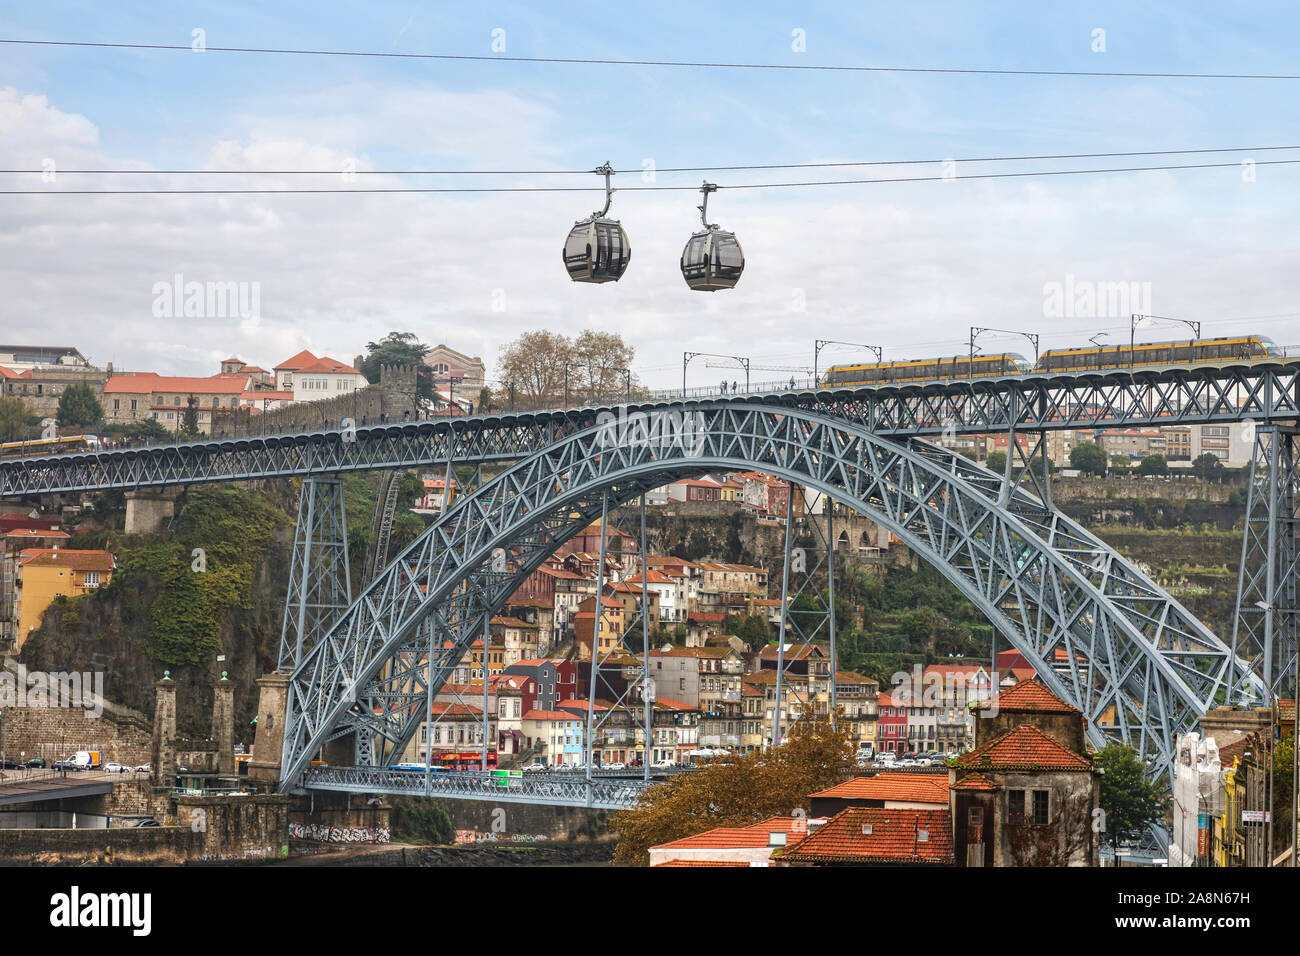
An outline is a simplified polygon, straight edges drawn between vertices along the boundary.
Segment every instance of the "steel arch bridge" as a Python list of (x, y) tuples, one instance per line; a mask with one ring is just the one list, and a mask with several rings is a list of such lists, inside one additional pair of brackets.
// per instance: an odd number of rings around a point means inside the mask
[[(1260, 681), (1220, 640), (1139, 570), (1091, 534), (1035, 497), (971, 462), (917, 438), (890, 438), (826, 410), (745, 402), (695, 404), (669, 428), (656, 428), (652, 418), (604, 421), (559, 437), (463, 498), (373, 580), (327, 633), (304, 650), (290, 677), (281, 769), (281, 790), (298, 788), (313, 754), (330, 741), (352, 734), (376, 739), (360, 752), (401, 751), (424, 718), (424, 706), (499, 606), (563, 542), (589, 524), (611, 502), (627, 502), (675, 477), (723, 469), (754, 469), (815, 489), (886, 527), (944, 574), (1030, 662), (1050, 688), (1083, 711), (1095, 746), (1117, 739), (1137, 748), (1154, 774), (1172, 772), (1175, 733), (1187, 729), (1227, 694), (1234, 671), (1248, 683)], [(307, 785), (331, 788), (313, 770)], [(422, 653), (431, 661), (426, 680)]]

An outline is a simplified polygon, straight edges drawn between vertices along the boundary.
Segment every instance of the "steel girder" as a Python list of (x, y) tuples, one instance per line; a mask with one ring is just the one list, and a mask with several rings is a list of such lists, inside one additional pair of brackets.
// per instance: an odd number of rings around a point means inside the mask
[[(624, 502), (674, 476), (718, 469), (756, 469), (821, 491), (883, 525), (944, 573), (1034, 665), (1047, 685), (1084, 712), (1094, 744), (1122, 739), (1148, 758), (1153, 773), (1170, 771), (1175, 733), (1190, 727), (1221, 692), (1229, 669), (1229, 650), (1158, 587), (1102, 542), (1020, 490), (1002, 507), (1000, 478), (936, 446), (898, 444), (854, 424), (787, 407), (721, 403), (696, 409), (690, 441), (667, 441), (623, 435), (609, 423), (578, 432), (507, 470), (453, 507), (373, 581), (330, 633), (302, 661), (291, 678), (281, 789), (294, 787), (314, 750), (338, 731), (341, 720), (392, 658), (408, 648), (420, 621), (433, 612), (452, 645), (446, 659), (462, 655), (483, 622), (556, 547), (599, 515), (603, 494)], [(382, 717), (394, 741), (408, 740), (421, 718), (411, 697)], [(435, 693), (447, 674), (445, 667), (430, 680)]]
[(1154, 371), (1087, 373), (1049, 377), (1033, 375), (870, 388), (796, 390), (763, 396), (701, 401), (669, 401), (493, 415), (282, 435), (256, 436), (68, 455), (26, 457), (0, 462), (0, 499), (57, 492), (125, 489), (420, 466), (452, 460), (460, 463), (519, 460), (611, 415), (670, 410), (691, 411), (760, 404), (792, 407), (861, 424), (877, 434), (896, 437), (1216, 422), (1289, 420), (1300, 417), (1300, 365), (1261, 363), (1219, 367), (1191, 367)]
[(305, 479), (302, 485), (289, 574), (288, 595), (283, 619), (277, 670), (291, 671), (304, 655), (352, 603), (343, 483), (336, 479)]
[(1300, 431), (1293, 427), (1262, 426), (1256, 432), (1246, 512), (1232, 648), (1236, 657), (1252, 665), (1246, 676), (1259, 675), (1263, 682), (1255, 684), (1234, 679), (1231, 683), (1232, 704), (1265, 705), (1294, 696), (1297, 646), (1300, 641), (1300, 606), (1296, 603), (1300, 576), (1300, 459), (1296, 443)]

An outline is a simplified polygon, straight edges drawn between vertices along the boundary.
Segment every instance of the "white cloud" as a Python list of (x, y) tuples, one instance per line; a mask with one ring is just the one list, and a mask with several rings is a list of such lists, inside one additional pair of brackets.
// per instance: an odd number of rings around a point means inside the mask
[[(600, 202), (595, 194), (11, 197), (0, 212), (0, 338), (74, 345), (95, 360), (126, 368), (203, 375), (231, 352), (267, 368), (305, 346), (349, 361), (369, 342), (396, 328), (494, 361), (499, 346), (529, 328), (547, 327), (571, 334), (592, 326), (620, 331), (635, 347), (649, 383), (669, 387), (679, 382), (682, 349), (750, 354), (765, 365), (810, 365), (814, 337), (885, 344), (896, 355), (960, 352), (970, 324), (1029, 329), (1081, 338), (1098, 323), (1043, 319), (1043, 284), (1068, 274), (1099, 281), (1150, 281), (1159, 312), (1208, 319), (1296, 310), (1295, 172), (1276, 166), (1245, 185), (1233, 170), (1033, 181), (929, 183), (763, 191), (723, 190), (710, 200), (710, 219), (738, 232), (747, 256), (746, 276), (733, 292), (702, 294), (687, 291), (676, 265), (682, 246), (699, 221), (692, 192), (622, 192), (611, 210), (630, 232), (634, 259), (620, 283), (585, 287), (569, 282), (560, 264), (560, 245), (569, 226)], [(514, 94), (429, 92), (365, 85), (265, 106), (201, 147), (205, 168), (340, 168), (343, 161), (408, 146), (411, 130), (428, 134), (418, 151), (460, 158), (474, 166), (551, 161), (546, 126), (552, 106)], [(35, 96), (0, 89), (0, 164), (38, 166), (40, 155), (60, 156), (60, 164), (141, 166), (145, 158), (103, 155), (94, 123)], [(234, 319), (156, 319), (151, 312), (153, 285), (180, 272), (187, 280), (260, 283), (262, 320), (254, 331)], [(174, 176), (84, 180), (63, 177), (51, 188), (181, 186)], [(299, 178), (265, 176), (254, 180), (265, 187), (304, 185)], [(1299, 343), (1300, 333), (1265, 323), (1259, 330)], [(369, 187), (409, 185), (399, 178), (363, 177)], [(692, 366), (692, 380), (711, 382), (723, 373)], [(225, 186), (227, 177), (204, 177), (200, 188)], [(504, 292), (506, 311), (493, 311), (495, 290)], [(803, 290), (807, 312), (796, 312), (797, 290)], [(787, 372), (755, 372), (756, 377), (784, 378)]]

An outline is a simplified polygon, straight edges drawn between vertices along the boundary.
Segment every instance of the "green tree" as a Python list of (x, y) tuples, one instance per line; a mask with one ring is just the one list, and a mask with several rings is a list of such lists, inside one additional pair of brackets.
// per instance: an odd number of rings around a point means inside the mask
[(1147, 780), (1141, 760), (1134, 748), (1111, 742), (1095, 757), (1095, 765), (1102, 773), (1100, 784), (1100, 803), (1103, 813), (1104, 837), (1114, 846), (1119, 838), (1135, 836), (1148, 825), (1164, 819), (1167, 800), (1163, 787)]
[(169, 435), (167, 429), (155, 419), (147, 418), (125, 423), (121, 423), (109, 425), (104, 429), (105, 436), (112, 438), (124, 438), (130, 440), (141, 440), (154, 442), (166, 440)]
[[(377, 342), (367, 343), (367, 352), (358, 369), (372, 385), (380, 382), (382, 366), (395, 365), (415, 366), (417, 371), (415, 403), (434, 402), (434, 371), (424, 364), (424, 358), (430, 347), (421, 342), (413, 332), (391, 332)], [(445, 378), (440, 384), (444, 386), (448, 384)]]
[(33, 429), (38, 422), (38, 417), (29, 412), (25, 404), (18, 398), (0, 398), (0, 442), (20, 441), (35, 437)]
[(196, 437), (200, 434), (198, 420), (198, 399), (193, 395), (189, 395), (186, 400), (186, 407), (182, 415), (180, 430), (182, 436), (191, 438)]
[(103, 421), (103, 408), (94, 390), (89, 384), (78, 382), (68, 386), (60, 397), (57, 410), (56, 417), (60, 429), (89, 428)]
[(1005, 469), (1007, 457), (1006, 452), (996, 450), (989, 453), (985, 463), (987, 468), (998, 473), (1002, 473)]
[(1191, 471), (1198, 478), (1221, 480), (1225, 470), (1221, 460), (1211, 453), (1204, 453), (1196, 458), (1191, 465)]
[(1091, 442), (1085, 442), (1075, 446), (1071, 451), (1070, 456), (1071, 467), (1091, 475), (1105, 475), (1107, 468), (1107, 460), (1105, 452), (1096, 444)]
[(1167, 462), (1164, 456), (1159, 454), (1152, 454), (1143, 458), (1137, 469), (1139, 474), (1145, 476), (1158, 476), (1168, 474), (1168, 467)]

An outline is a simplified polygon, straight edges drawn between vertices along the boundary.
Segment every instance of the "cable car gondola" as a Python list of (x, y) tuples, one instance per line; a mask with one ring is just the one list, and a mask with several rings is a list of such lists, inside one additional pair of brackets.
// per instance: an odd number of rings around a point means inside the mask
[(603, 209), (576, 223), (567, 237), (563, 251), (563, 259), (570, 278), (576, 282), (600, 283), (618, 280), (624, 274), (630, 261), (630, 245), (627, 235), (617, 220), (606, 218), (612, 199), (610, 180), (613, 170), (607, 163), (593, 171), (605, 176), (606, 202)]
[(704, 230), (693, 234), (684, 249), (680, 261), (682, 274), (688, 286), (695, 291), (714, 291), (733, 288), (738, 283), (744, 268), (744, 253), (734, 234), (723, 230), (707, 221), (707, 196), (718, 189), (716, 185), (705, 182), (700, 190), (704, 195), (704, 201), (699, 207)]

